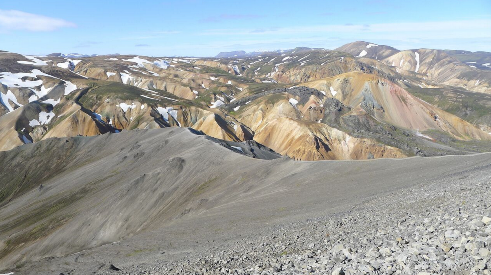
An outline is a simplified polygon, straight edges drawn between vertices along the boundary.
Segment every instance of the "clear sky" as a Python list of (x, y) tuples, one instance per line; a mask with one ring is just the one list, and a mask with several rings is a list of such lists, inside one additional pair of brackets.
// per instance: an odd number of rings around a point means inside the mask
[(282, 0), (245, 1), (197, 0), (129, 1), (121, 0), (63, 0), (0, 0), (0, 49), (19, 53), (40, 55), (56, 52), (68, 53), (103, 54), (117, 53), (156, 56), (213, 56), (222, 51), (243, 50), (247, 51), (289, 49), (299, 46), (333, 49), (347, 43), (360, 40), (393, 46), (399, 49), (429, 48), (491, 51), (491, 0), (413, 0), (409, 1), (389, 0), (311, 0), (296, 1)]

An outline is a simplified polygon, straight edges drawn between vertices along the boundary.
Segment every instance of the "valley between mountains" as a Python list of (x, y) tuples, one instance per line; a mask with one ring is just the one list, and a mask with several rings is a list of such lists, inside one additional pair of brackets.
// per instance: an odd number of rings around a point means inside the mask
[(0, 51), (0, 272), (24, 274), (266, 274), (490, 274), (491, 187), (491, 53), (426, 49), (401, 50), (360, 40), (333, 50), (308, 48), (266, 52), (223, 52), (213, 58), (54, 54), (40, 57)]

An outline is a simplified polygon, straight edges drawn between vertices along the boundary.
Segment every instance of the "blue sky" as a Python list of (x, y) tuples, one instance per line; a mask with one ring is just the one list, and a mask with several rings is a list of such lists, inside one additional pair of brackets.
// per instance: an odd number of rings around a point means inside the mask
[(0, 5), (0, 49), (25, 54), (47, 54), (52, 52), (98, 54), (118, 53), (157, 56), (213, 56), (221, 51), (244, 50), (249, 51), (287, 49), (301, 46), (333, 49), (347, 43), (360, 40), (393, 46), (399, 49), (430, 48), (491, 51), (491, 0), (485, 0), (440, 0), (408, 1), (384, 0), (337, 1), (315, 0), (293, 1), (283, 0), (255, 1), (171, 0), (159, 1), (91, 0), (77, 1), (1, 0)]

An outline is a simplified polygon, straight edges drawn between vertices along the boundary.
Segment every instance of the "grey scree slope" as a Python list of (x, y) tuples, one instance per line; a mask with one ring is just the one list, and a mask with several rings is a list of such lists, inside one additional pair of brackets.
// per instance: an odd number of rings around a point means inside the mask
[[(44, 188), (34, 188), (0, 208), (0, 241), (32, 229), (37, 224), (58, 218), (64, 222), (43, 237), (23, 245), (0, 261), (0, 270), (13, 271), (17, 274), (192, 274), (196, 273), (283, 274), (315, 273), (344, 274), (489, 274), (490, 263), (491, 203), (491, 154), (429, 158), (385, 159), (369, 161), (334, 161), (300, 162), (289, 159), (259, 160), (240, 155), (186, 129), (171, 129), (132, 131), (85, 138), (53, 139), (22, 147), (0, 154), (13, 165), (2, 164), (0, 179), (16, 171), (15, 164), (22, 160), (26, 169), (44, 169), (48, 174), (54, 165), (44, 157), (51, 149), (67, 161), (57, 175), (41, 182)], [(55, 200), (74, 193), (82, 194), (72, 202), (32, 225), (14, 221)]]

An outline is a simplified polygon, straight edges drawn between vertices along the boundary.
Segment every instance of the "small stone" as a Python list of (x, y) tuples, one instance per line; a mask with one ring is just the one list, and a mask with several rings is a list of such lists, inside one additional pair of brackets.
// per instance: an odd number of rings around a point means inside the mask
[(486, 216), (483, 216), (482, 220), (481, 220), (484, 224), (489, 225), (487, 224), (491, 223), (491, 218)]
[(442, 244), (441, 247), (444, 252), (447, 253), (451, 250), (452, 246), (447, 244)]
[(488, 249), (484, 248), (480, 248), (479, 251), (480, 256), (484, 258), (488, 257), (490, 255), (490, 251)]
[(383, 247), (385, 248), (381, 248), (379, 251), (383, 256), (387, 256), (391, 254), (391, 253), (390, 249)]
[(413, 247), (411, 247), (407, 250), (412, 254), (415, 255), (419, 255), (420, 253), (418, 249)]
[(376, 269), (377, 270), (381, 268), (382, 264), (381, 262), (377, 261), (370, 261), (370, 265), (374, 268), (372, 269)]
[(468, 243), (465, 245), (465, 249), (469, 251), (475, 250), (476, 248), (476, 247), (475, 243)]
[(487, 265), (486, 266), (486, 261), (484, 260), (480, 261), (475, 267), (475, 269), (480, 270), (482, 270), (486, 269)]
[(335, 245), (332, 249), (332, 253), (335, 254), (338, 252), (343, 250), (344, 248), (345, 247), (341, 244), (339, 244)]
[(446, 259), (443, 263), (447, 268), (451, 270), (455, 268), (455, 261), (454, 261), (450, 259)]
[(345, 274), (343, 269), (341, 267), (337, 267), (339, 268), (334, 269), (332, 273), (332, 275), (343, 275)]
[(460, 235), (460, 231), (456, 230), (447, 230), (445, 233), (445, 238), (448, 239), (455, 239), (459, 237)]

